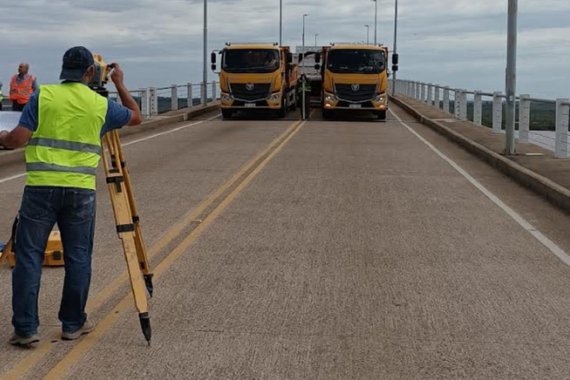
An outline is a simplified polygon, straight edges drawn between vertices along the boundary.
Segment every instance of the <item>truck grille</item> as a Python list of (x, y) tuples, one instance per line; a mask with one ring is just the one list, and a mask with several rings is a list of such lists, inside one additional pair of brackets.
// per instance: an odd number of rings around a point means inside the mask
[(351, 102), (361, 102), (368, 101), (374, 98), (376, 94), (377, 84), (362, 84), (358, 85), (358, 89), (354, 84), (336, 84), (336, 94), (339, 99), (344, 100)]
[(234, 84), (236, 83), (230, 85), (231, 91), (234, 98), (243, 100), (248, 101), (253, 101), (267, 98), (270, 92), (271, 84), (269, 83), (242, 84)]

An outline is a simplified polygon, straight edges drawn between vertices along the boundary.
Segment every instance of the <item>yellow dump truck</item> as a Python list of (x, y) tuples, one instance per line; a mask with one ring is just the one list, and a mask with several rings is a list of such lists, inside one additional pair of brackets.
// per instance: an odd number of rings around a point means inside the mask
[(322, 95), (321, 102), (323, 118), (327, 119), (332, 117), (336, 110), (363, 111), (371, 111), (381, 120), (385, 120), (388, 107), (388, 73), (387, 69), (388, 51), (387, 47), (380, 45), (356, 44), (334, 44), (322, 48), (321, 58), (322, 62), (321, 70), (322, 76)]
[(273, 110), (279, 117), (283, 117), (287, 114), (288, 110), (296, 108), (296, 88), (298, 80), (297, 65), (293, 64), (293, 57), (289, 47), (272, 44), (235, 44), (227, 43), (224, 49), (220, 51), (214, 51), (211, 56), (212, 70), (217, 71), (217, 56), (221, 55), (219, 78), (221, 92), (220, 96), (222, 115), (224, 119), (229, 118), (237, 111), (252, 110)]

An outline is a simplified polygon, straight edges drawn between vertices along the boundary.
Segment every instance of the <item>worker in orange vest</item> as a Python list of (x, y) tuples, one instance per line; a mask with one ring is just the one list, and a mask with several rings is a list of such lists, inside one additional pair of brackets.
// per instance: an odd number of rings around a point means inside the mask
[(18, 70), (18, 74), (13, 76), (10, 83), (10, 87), (9, 98), (12, 103), (12, 111), (22, 111), (24, 107), (27, 103), (30, 97), (37, 89), (37, 85), (36, 78), (32, 75), (28, 74), (29, 68), (29, 64), (25, 63), (20, 63)]

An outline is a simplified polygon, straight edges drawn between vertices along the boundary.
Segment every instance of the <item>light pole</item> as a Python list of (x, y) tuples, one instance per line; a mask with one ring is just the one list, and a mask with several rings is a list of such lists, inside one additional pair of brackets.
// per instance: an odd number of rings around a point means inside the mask
[(283, 0), (280, 0), (280, 19), (279, 24), (280, 22), (279, 37), (279, 43), (281, 47), (282, 45), (282, 32), (283, 22), (282, 24), (283, 18)]
[(515, 143), (515, 113), (516, 91), (516, 70), (517, 48), (517, 29), (518, 7), (518, 0), (508, 0), (508, 27), (507, 56), (506, 79), (506, 140), (505, 155), (514, 155), (516, 150)]
[(204, 20), (203, 43), (203, 76), (202, 99), (202, 104), (205, 106), (207, 103), (207, 81), (208, 77), (207, 70), (207, 29), (208, 31), (207, 24), (207, 0), (204, 0)]
[(369, 27), (370, 29), (369, 25), (364, 25), (367, 29), (367, 38), (366, 42), (368, 46), (369, 43)]
[[(395, 10), (394, 31), (394, 37), (393, 50), (393, 54), (397, 54), (397, 40), (398, 18), (398, 0), (395, 0)], [(394, 96), (396, 93), (396, 86), (397, 70), (393, 72), (392, 94)]]
[(317, 46), (317, 38), (319, 34), (317, 34), (319, 33), (315, 34), (315, 45), (313, 46)]
[(374, 44), (377, 45), (377, 25), (378, 7), (378, 0), (372, 0), (375, 4), (375, 12), (374, 37)]
[(309, 15), (307, 14), (303, 14), (303, 20), (302, 37), (302, 45), (304, 49), (305, 43), (305, 18)]
[(307, 112), (305, 100), (306, 95), (305, 90), (306, 85), (305, 66), (305, 18), (309, 15), (307, 14), (303, 14), (303, 20), (302, 43), (302, 73), (303, 77), (302, 90), (302, 112), (303, 116), (302, 118), (304, 121), (307, 117)]

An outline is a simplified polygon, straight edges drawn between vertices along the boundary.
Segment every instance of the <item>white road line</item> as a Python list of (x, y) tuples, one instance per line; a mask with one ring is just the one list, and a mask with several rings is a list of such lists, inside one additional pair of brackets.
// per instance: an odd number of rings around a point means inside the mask
[(0, 183), (2, 183), (10, 181), (18, 178), (23, 177), (27, 174), (26, 173), (23, 173), (2, 179), (0, 179)]
[[(197, 125), (219, 118), (220, 114), (215, 116), (207, 119), (192, 123), (188, 124), (172, 129), (135, 140), (123, 144), (123, 146), (127, 146), (142, 142), (156, 138), (165, 135), (169, 134)], [(25, 173), (21, 173), (7, 178), (0, 179), (0, 184), (23, 177), (27, 174)]]
[(390, 109), (391, 114), (406, 128), (433, 151), (444, 160), (458, 172), (462, 175), (474, 186), (507, 214), (524, 229), (562, 261), (566, 264), (570, 266), (570, 256), (561, 248), (555, 243), (543, 234), (519, 214), (502, 201), (473, 177), (469, 174), (460, 166), (415, 131)]

